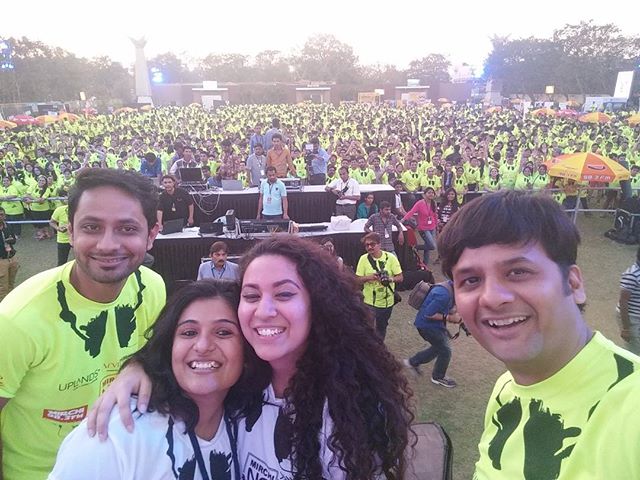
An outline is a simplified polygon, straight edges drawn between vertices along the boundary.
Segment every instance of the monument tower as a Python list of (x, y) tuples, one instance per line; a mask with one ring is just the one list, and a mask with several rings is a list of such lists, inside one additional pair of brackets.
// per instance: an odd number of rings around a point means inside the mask
[(148, 69), (144, 49), (147, 40), (143, 37), (139, 39), (130, 38), (136, 49), (136, 57), (134, 74), (135, 82), (135, 90), (136, 102), (139, 104), (148, 104), (153, 105), (152, 95)]

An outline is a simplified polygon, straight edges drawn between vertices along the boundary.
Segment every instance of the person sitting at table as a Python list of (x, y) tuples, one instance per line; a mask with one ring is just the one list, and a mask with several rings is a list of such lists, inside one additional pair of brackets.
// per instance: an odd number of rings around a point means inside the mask
[(209, 251), (211, 260), (202, 263), (199, 267), (197, 276), (197, 280), (210, 279), (226, 279), (234, 281), (239, 281), (239, 266), (227, 260), (228, 250), (228, 245), (222, 241), (216, 241), (211, 246)]
[(276, 167), (272, 166), (268, 166), (266, 171), (267, 175), (267, 179), (263, 180), (259, 188), (259, 194), (257, 214), (257, 219), (289, 219), (288, 212), (288, 203), (286, 187), (282, 181), (277, 178), (277, 174)]
[(164, 175), (161, 180), (164, 191), (160, 194), (157, 215), (157, 220), (160, 227), (160, 231), (162, 231), (164, 221), (182, 218), (186, 220), (188, 226), (193, 226), (194, 222), (194, 204), (191, 195), (183, 189), (176, 186), (176, 179), (171, 175)]
[(373, 193), (367, 193), (365, 196), (364, 201), (359, 204), (357, 208), (357, 219), (367, 219), (379, 212), (378, 206), (374, 202), (375, 198)]

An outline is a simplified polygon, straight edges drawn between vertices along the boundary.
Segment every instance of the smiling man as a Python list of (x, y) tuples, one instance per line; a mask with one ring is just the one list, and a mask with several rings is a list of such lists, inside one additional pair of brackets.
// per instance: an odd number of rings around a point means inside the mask
[(640, 432), (637, 410), (640, 403), (640, 358), (615, 345), (598, 332), (593, 332), (582, 316), (581, 306), (586, 300), (582, 274), (576, 263), (579, 235), (577, 229), (556, 203), (548, 197), (504, 190), (473, 201), (452, 218), (438, 239), (443, 271), (453, 280), (458, 311), (474, 338), (490, 353), (506, 365), (508, 372), (499, 378), (491, 395), (485, 418), (485, 428), (479, 445), (480, 457), (476, 465), (475, 479), (640, 479), (640, 467), (636, 455)]
[(67, 434), (83, 419), (89, 406), (115, 377), (123, 359), (137, 351), (145, 343), (144, 332), (155, 320), (165, 301), (165, 287), (160, 276), (140, 265), (157, 234), (156, 212), (158, 197), (152, 182), (137, 173), (103, 169), (88, 169), (78, 175), (76, 183), (69, 195), (69, 232), (76, 259), (60, 267), (43, 272), (26, 281), (13, 291), (0, 305), (0, 442), (4, 479), (44, 479), (52, 468), (58, 447)]

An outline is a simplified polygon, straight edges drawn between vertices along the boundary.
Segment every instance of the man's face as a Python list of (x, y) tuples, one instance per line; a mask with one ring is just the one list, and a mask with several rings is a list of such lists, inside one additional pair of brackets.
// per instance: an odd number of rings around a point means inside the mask
[(162, 184), (164, 188), (167, 192), (171, 192), (174, 190), (175, 186), (175, 182), (170, 178), (166, 178), (162, 180)]
[(583, 303), (586, 299), (580, 270), (576, 265), (569, 267), (568, 279), (564, 279), (559, 266), (549, 258), (539, 243), (524, 245), (503, 245), (493, 244), (473, 249), (468, 248), (464, 250), (457, 263), (452, 269), (457, 309), (475, 339), (490, 353), (505, 364), (511, 372), (529, 372), (530, 380), (539, 381), (555, 373), (571, 359), (581, 331), (586, 327), (576, 304)]
[(345, 182), (347, 181), (349, 177), (348, 172), (346, 169), (341, 169), (339, 172), (340, 177), (343, 182)]
[(224, 265), (226, 261), (227, 257), (227, 252), (223, 250), (219, 250), (211, 254), (211, 259), (214, 264), (217, 268), (222, 268)]
[(191, 161), (193, 157), (192, 150), (188, 148), (185, 148), (183, 152), (183, 159), (186, 161)]
[(87, 293), (93, 288), (99, 289), (102, 284), (115, 284), (123, 281), (142, 264), (146, 251), (151, 248), (158, 231), (158, 225), (150, 230), (138, 200), (119, 189), (109, 186), (104, 186), (85, 191), (80, 198), (74, 218), (73, 224), (69, 226), (70, 242), (73, 247), (76, 260), (75, 267), (79, 283)]
[(382, 216), (386, 218), (390, 216), (391, 214), (391, 207), (386, 207), (381, 210), (381, 212)]
[(410, 168), (412, 172), (416, 172), (417, 170), (417, 162), (413, 161), (411, 162), (410, 163)]
[(358, 164), (359, 168), (364, 169), (366, 168), (366, 162), (364, 158), (359, 158), (358, 160)]
[(274, 183), (276, 181), (277, 177), (276, 171), (272, 170), (268, 170), (267, 173), (267, 178), (270, 183)]
[(255, 147), (254, 152), (256, 156), (262, 156), (264, 151), (263, 152), (263, 147), (260, 145)]

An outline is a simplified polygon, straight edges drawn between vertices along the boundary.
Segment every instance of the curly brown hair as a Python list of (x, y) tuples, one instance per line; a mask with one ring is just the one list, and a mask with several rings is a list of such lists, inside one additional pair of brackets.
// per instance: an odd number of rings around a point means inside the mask
[(296, 372), (291, 379), (284, 395), (291, 408), (289, 413), (292, 424), (292, 464), (296, 479), (322, 478), (322, 467), (320, 457), (320, 432), (323, 422), (323, 408), (326, 401), (333, 425), (327, 444), (349, 480), (366, 480), (382, 473), (390, 480), (403, 478), (405, 470), (404, 452), (408, 442), (410, 425), (414, 417), (408, 404), (413, 393), (401, 371), (402, 367), (390, 353), (373, 329), (370, 314), (351, 274), (340, 272), (336, 267), (334, 258), (314, 242), (286, 234), (281, 234), (264, 240), (252, 248), (241, 260), (242, 276), (253, 260), (264, 255), (279, 255), (293, 262), (309, 293), (311, 305), (311, 327), (306, 350), (296, 364)]

